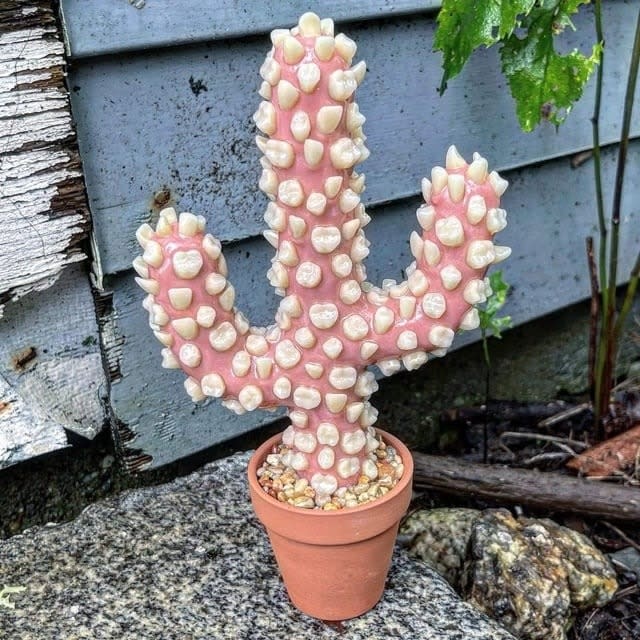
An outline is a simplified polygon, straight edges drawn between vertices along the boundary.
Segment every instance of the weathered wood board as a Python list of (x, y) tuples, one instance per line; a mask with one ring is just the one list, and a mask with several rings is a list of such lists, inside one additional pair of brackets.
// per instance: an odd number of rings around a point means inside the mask
[[(256, 92), (259, 81), (258, 69), (270, 44), (267, 35), (181, 48), (167, 48), (121, 57), (79, 60), (71, 76), (72, 96), (102, 266), (106, 274), (127, 270), (136, 252), (134, 230), (165, 202), (177, 202), (179, 207), (206, 215), (217, 236), (228, 241), (254, 236), (263, 228), (264, 199), (257, 192), (259, 153), (253, 141), (256, 130), (250, 119), (260, 100)], [(358, 94), (359, 105), (368, 119), (365, 128), (372, 157), (362, 166), (369, 179), (363, 202), (372, 205), (417, 194), (421, 177), (434, 165), (442, 163), (447, 146), (455, 142), (466, 157), (478, 149), (500, 170), (526, 166), (590, 147), (592, 96), (591, 87), (559, 132), (549, 124), (530, 134), (522, 134), (516, 121), (512, 101), (500, 72), (495, 50), (475, 55), (464, 73), (450, 83), (450, 88), (441, 99), (436, 91), (440, 78), (440, 56), (431, 52), (435, 21), (433, 15), (422, 15), (348, 25), (349, 34), (359, 43), (358, 57), (367, 60), (369, 72)], [(604, 3), (608, 50), (604, 89), (601, 133), (604, 144), (618, 139), (624, 86), (632, 36), (631, 24), (636, 13), (634, 3), (617, 2)], [(563, 35), (563, 46), (589, 49), (594, 37), (589, 11), (582, 11), (576, 19), (576, 30)], [(296, 7), (282, 13), (283, 25), (295, 22)], [(634, 118), (633, 135), (640, 135), (640, 117)], [(138, 11), (143, 22), (146, 9)]]
[[(575, 169), (571, 168), (570, 158), (560, 158), (536, 168), (505, 173), (511, 184), (502, 202), (509, 212), (510, 225), (499, 237), (499, 242), (513, 247), (513, 255), (505, 265), (506, 277), (514, 288), (506, 309), (517, 325), (587, 297), (589, 285), (584, 248), (585, 235), (595, 232), (595, 209), (593, 204), (592, 165), (588, 162)], [(249, 430), (274, 418), (274, 414), (259, 412), (236, 416), (213, 400), (202, 406), (192, 404), (183, 388), (184, 375), (180, 371), (160, 369), (160, 348), (147, 325), (147, 315), (140, 306), (144, 294), (135, 286), (131, 273), (113, 277), (114, 305), (118, 312), (116, 380), (112, 388), (111, 399), (117, 421), (128, 428), (132, 461), (139, 462), (144, 452), (144, 466), (158, 466)], [(412, 198), (368, 210), (373, 219), (366, 231), (372, 243), (372, 253), (367, 263), (369, 280), (379, 283), (383, 277), (402, 278), (401, 269), (411, 261), (408, 243), (409, 232), (417, 226), (414, 213), (420, 201)], [(273, 294), (265, 276), (273, 250), (266, 241), (254, 239), (227, 246), (225, 250), (231, 280), (236, 288), (238, 305), (255, 325), (271, 323), (279, 299)], [(621, 281), (626, 278), (640, 242), (640, 227), (632, 198), (627, 198), (624, 206), (621, 252)], [(640, 192), (640, 140), (632, 144), (628, 167), (627, 183), (628, 193)], [(610, 199), (615, 169), (616, 147), (611, 147), (604, 152), (603, 164), (607, 203)], [(479, 338), (477, 331), (461, 335), (456, 342), (457, 347)]]

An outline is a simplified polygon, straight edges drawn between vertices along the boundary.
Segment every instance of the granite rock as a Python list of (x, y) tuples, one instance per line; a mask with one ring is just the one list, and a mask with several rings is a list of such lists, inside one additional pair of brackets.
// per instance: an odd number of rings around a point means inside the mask
[(339, 637), (354, 640), (371, 640), (414, 637), (426, 640), (513, 640), (506, 631), (457, 597), (445, 581), (397, 548), (393, 561), (384, 598), (369, 614), (337, 625), (329, 625), (298, 612), (289, 602), (263, 529), (252, 513), (244, 472), (250, 455), (244, 452), (211, 464), (195, 473), (165, 485), (132, 491), (89, 507), (73, 522), (31, 529), (0, 543), (0, 586), (25, 587), (9, 596), (16, 608), (0, 607), (0, 636), (17, 640), (107, 640), (286, 639), (317, 640)]

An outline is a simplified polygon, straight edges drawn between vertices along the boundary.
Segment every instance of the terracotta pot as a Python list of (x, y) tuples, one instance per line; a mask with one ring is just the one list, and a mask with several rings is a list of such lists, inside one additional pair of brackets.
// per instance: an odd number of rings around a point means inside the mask
[(275, 445), (281, 441), (281, 435), (274, 436), (259, 447), (250, 460), (248, 472), (251, 499), (256, 514), (267, 530), (279, 569), (292, 602), (302, 612), (323, 620), (345, 620), (362, 614), (374, 607), (382, 595), (400, 520), (407, 510), (411, 498), (413, 466), (411, 453), (398, 439), (383, 431), (377, 430), (386, 443), (396, 448), (402, 459), (405, 470), (400, 482), (386, 495), (361, 506), (334, 511), (312, 510), (295, 507), (278, 501), (264, 492), (258, 481), (256, 471)]

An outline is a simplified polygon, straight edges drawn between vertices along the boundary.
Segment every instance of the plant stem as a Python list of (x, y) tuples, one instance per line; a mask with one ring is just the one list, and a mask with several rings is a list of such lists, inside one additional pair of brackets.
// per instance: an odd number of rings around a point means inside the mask
[(622, 331), (628, 315), (631, 309), (640, 277), (640, 252), (630, 274), (630, 278), (627, 287), (623, 303), (616, 322), (614, 333), (616, 343), (619, 338)]
[(586, 251), (591, 287), (590, 322), (589, 340), (588, 363), (589, 388), (592, 402), (594, 402), (596, 386), (595, 381), (598, 320), (600, 309), (600, 305), (598, 275), (595, 262), (593, 246), (593, 239), (590, 235), (586, 240)]
[(483, 460), (484, 464), (488, 464), (488, 415), (490, 387), (491, 363), (488, 342), (488, 338), (486, 329), (482, 327), (481, 332), (484, 357), (486, 367), (485, 376), (485, 396), (484, 409), (483, 432)]

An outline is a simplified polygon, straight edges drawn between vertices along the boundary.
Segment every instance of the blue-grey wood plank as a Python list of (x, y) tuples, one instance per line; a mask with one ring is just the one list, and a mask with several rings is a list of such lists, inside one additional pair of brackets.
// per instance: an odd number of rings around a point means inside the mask
[[(309, 3), (304, 0), (291, 0), (287, 2), (256, 2), (252, 0), (184, 0), (180, 2), (173, 0), (149, 0), (139, 9), (124, 0), (61, 0), (61, 13), (66, 34), (68, 54), (75, 59), (84, 57), (126, 52), (134, 50), (175, 46), (268, 32), (275, 28), (293, 26), (300, 15), (310, 9)], [(310, 7), (323, 18), (331, 17), (338, 23), (399, 15), (437, 9), (441, 4), (440, 0), (361, 0), (357, 2), (345, 2), (341, 0), (319, 0)]]
[[(206, 215), (212, 232), (226, 241), (256, 235), (264, 226), (262, 219), (265, 199), (256, 186), (260, 171), (251, 115), (261, 99), (254, 93), (259, 82), (258, 70), (269, 44), (265, 36), (240, 41), (81, 62), (71, 74), (70, 81), (88, 192), (104, 271), (111, 274), (128, 268), (136, 251), (134, 235), (137, 226), (148, 219), (155, 193), (167, 187), (180, 207)], [(455, 142), (467, 157), (475, 150), (481, 151), (497, 169), (520, 167), (590, 147), (591, 139), (592, 90), (588, 90), (558, 134), (550, 124), (529, 135), (521, 132), (515, 118), (513, 103), (502, 78), (494, 51), (478, 53), (441, 99), (435, 91), (440, 79), (440, 56), (431, 53), (434, 19), (421, 16), (390, 21), (370, 22), (350, 29), (371, 69), (359, 93), (360, 108), (368, 118), (365, 128), (372, 156), (362, 167), (369, 179), (364, 199), (369, 205), (417, 194), (421, 178), (436, 164), (441, 164), (447, 146)], [(618, 138), (623, 95), (636, 7), (624, 2), (609, 2), (604, 8), (608, 48), (605, 76), (601, 133), (604, 143)], [(576, 20), (576, 32), (566, 33), (566, 45), (588, 49), (593, 36), (590, 15), (583, 11)], [(640, 135), (640, 113), (634, 114), (633, 135)]]
[[(517, 325), (585, 298), (589, 290), (584, 245), (585, 235), (596, 234), (596, 214), (593, 200), (592, 165), (588, 162), (575, 169), (571, 168), (568, 157), (536, 167), (506, 173), (511, 185), (502, 202), (509, 212), (509, 227), (499, 235), (499, 242), (513, 247), (513, 255), (502, 267), (513, 289), (506, 309)], [(134, 439), (127, 445), (152, 457), (149, 466), (158, 466), (245, 432), (273, 419), (273, 414), (254, 412), (237, 417), (216, 402), (194, 407), (183, 388), (184, 375), (180, 371), (160, 369), (160, 348), (147, 325), (146, 313), (140, 306), (143, 294), (133, 283), (133, 273), (113, 277), (114, 299), (119, 331), (123, 338), (119, 366), (121, 380), (112, 386), (111, 398), (116, 418), (133, 431)], [(265, 275), (273, 250), (265, 241), (252, 239), (225, 248), (231, 280), (236, 288), (238, 304), (254, 325), (271, 323), (279, 299), (272, 292)], [(366, 232), (372, 243), (372, 254), (367, 263), (369, 280), (380, 283), (383, 277), (401, 278), (401, 271), (411, 260), (407, 244), (409, 232), (417, 227), (414, 214), (418, 199), (413, 199), (370, 210), (373, 219)], [(621, 281), (626, 278), (640, 246), (640, 213), (634, 205), (640, 192), (640, 140), (631, 144), (621, 228)], [(610, 202), (615, 170), (616, 148), (611, 146), (602, 156), (606, 202)], [(479, 338), (477, 331), (458, 336), (456, 347)]]

